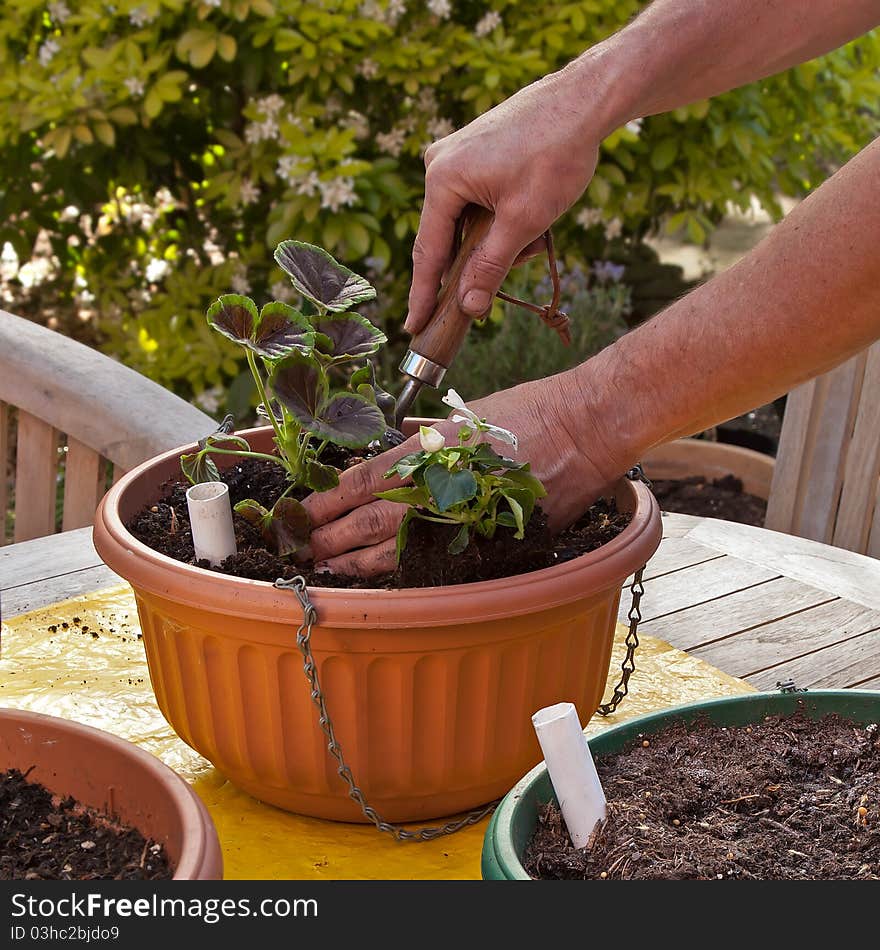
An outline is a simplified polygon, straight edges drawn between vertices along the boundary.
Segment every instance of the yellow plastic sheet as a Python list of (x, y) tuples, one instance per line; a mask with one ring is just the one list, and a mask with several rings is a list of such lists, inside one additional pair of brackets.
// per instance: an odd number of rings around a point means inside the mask
[[(66, 601), (10, 620), (0, 630), (0, 705), (31, 710), (82, 722), (123, 737), (152, 752), (191, 783), (211, 813), (222, 846), (225, 878), (255, 880), (360, 879), (479, 879), (482, 841), (488, 820), (431, 842), (399, 843), (368, 825), (337, 823), (295, 815), (258, 802), (229, 783), (212, 765), (178, 738), (160, 713), (151, 689), (131, 588), (125, 586)], [(682, 703), (754, 691), (747, 683), (728, 675), (656, 638), (643, 636), (628, 695), (614, 715), (594, 718), (585, 730), (589, 736), (631, 717)], [(606, 696), (619, 680), (626, 629), (619, 625)]]

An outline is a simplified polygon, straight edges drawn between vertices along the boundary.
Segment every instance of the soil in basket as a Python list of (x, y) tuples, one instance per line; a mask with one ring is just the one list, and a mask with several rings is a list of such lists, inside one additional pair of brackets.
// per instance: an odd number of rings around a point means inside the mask
[(172, 878), (173, 874), (164, 848), (137, 831), (83, 806), (70, 797), (60, 799), (40, 784), (31, 782), (17, 769), (0, 772), (0, 879), (65, 880), (155, 880)]
[[(475, 538), (463, 554), (452, 556), (446, 551), (456, 529), (417, 519), (411, 523), (405, 555), (397, 572), (382, 577), (360, 578), (311, 571), (308, 565), (295, 565), (266, 549), (256, 526), (233, 514), (238, 552), (216, 568), (224, 574), (271, 582), (303, 572), (311, 586), (388, 588), (425, 587), (489, 580), (537, 570), (580, 556), (612, 540), (626, 527), (632, 516), (618, 511), (613, 500), (600, 499), (572, 526), (554, 537), (548, 532), (544, 515), (538, 509), (527, 526), (525, 538), (519, 542), (510, 529), (500, 528), (493, 539)], [(163, 486), (159, 501), (142, 509), (126, 527), (136, 538), (155, 550), (188, 564), (196, 564), (187, 513), (186, 482), (176, 480)], [(225, 470), (220, 477), (229, 484), (232, 504), (251, 497), (270, 509), (285, 487), (283, 469), (271, 463), (247, 459)], [(207, 560), (197, 565), (211, 569)]]
[(652, 487), (661, 509), (665, 511), (717, 518), (760, 527), (764, 525), (767, 501), (744, 491), (742, 481), (732, 474), (712, 480), (701, 475), (678, 479), (662, 479), (652, 480)]
[(861, 727), (833, 714), (816, 721), (799, 714), (769, 717), (751, 726), (721, 728), (704, 720), (688, 726), (678, 722), (655, 734), (639, 739), (618, 754), (596, 757), (596, 765), (608, 802), (608, 816), (586, 848), (574, 850), (556, 804), (541, 806), (538, 828), (525, 853), (523, 865), (532, 877), (540, 879), (880, 879), (880, 730), (876, 724)]

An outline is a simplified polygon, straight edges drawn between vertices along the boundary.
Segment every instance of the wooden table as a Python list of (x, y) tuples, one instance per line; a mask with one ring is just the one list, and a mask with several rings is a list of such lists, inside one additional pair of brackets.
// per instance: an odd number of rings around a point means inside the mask
[[(760, 689), (774, 689), (779, 681), (793, 680), (797, 687), (880, 689), (880, 560), (777, 532), (719, 520), (664, 513), (664, 539), (646, 568), (641, 630), (667, 642)], [(102, 564), (92, 545), (89, 527), (0, 548), (0, 610), (4, 619), (72, 596), (119, 584), (121, 579)], [(629, 607), (629, 593), (624, 591), (619, 619), (624, 620)]]

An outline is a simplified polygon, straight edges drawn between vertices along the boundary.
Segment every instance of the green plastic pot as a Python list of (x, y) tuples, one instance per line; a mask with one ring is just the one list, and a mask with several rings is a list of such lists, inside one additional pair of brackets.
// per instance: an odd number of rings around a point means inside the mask
[[(880, 721), (880, 691), (848, 690), (758, 693), (684, 705), (629, 720), (590, 739), (590, 749), (595, 756), (618, 753), (629, 743), (639, 737), (659, 732), (675, 721), (692, 722), (703, 714), (716, 725), (741, 726), (759, 722), (767, 715), (783, 715), (801, 711), (816, 720), (832, 712), (861, 725)], [(481, 861), (481, 871), (483, 880), (531, 880), (520, 860), (537, 826), (538, 807), (556, 799), (546, 767), (541, 763), (524, 776), (504, 797), (493, 815), (484, 837)]]

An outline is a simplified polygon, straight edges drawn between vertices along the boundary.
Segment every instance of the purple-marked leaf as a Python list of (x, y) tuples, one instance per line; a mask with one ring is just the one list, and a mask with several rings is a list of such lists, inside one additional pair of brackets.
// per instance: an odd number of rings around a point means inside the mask
[(360, 395), (351, 393), (344, 393), (334, 396), (320, 411), (320, 416), (314, 420), (312, 425), (304, 424), (310, 431), (339, 445), (351, 448), (361, 447), (382, 436), (385, 430), (385, 420), (379, 408)]
[(207, 320), (212, 327), (233, 341), (243, 345), (249, 345), (255, 327), (259, 319), (257, 308), (253, 301), (245, 296), (234, 294), (220, 296), (207, 310)]
[(180, 460), (182, 470), (187, 479), (193, 484), (215, 481), (220, 481), (220, 473), (215, 463), (206, 452), (200, 451), (195, 453), (181, 455)]
[(374, 298), (377, 292), (367, 281), (338, 262), (323, 249), (306, 243), (290, 240), (280, 243), (274, 253), (275, 260), (290, 277), (295, 288), (309, 300), (333, 312), (342, 312), (357, 304)]
[(319, 336), (318, 346), (333, 358), (334, 362), (365, 357), (374, 354), (387, 340), (386, 336), (367, 319), (356, 313), (335, 313), (314, 321), (315, 330), (331, 342), (328, 350)]
[(304, 466), (305, 472), (305, 485), (314, 491), (327, 491), (339, 485), (339, 475), (338, 470), (331, 466), (323, 464), (313, 459), (306, 459)]
[(277, 301), (265, 305), (261, 310), (258, 323), (250, 341), (244, 341), (252, 350), (265, 359), (274, 360), (282, 358), (293, 352), (309, 353), (314, 346), (315, 335), (306, 317), (287, 304)]
[(327, 397), (327, 385), (326, 378), (315, 360), (295, 352), (274, 365), (270, 377), (270, 384), (275, 396), (300, 423), (310, 429), (320, 407)]
[(264, 537), (279, 556), (285, 556), (295, 553), (307, 544), (310, 531), (309, 517), (303, 505), (296, 499), (285, 497), (276, 502), (263, 530)]

